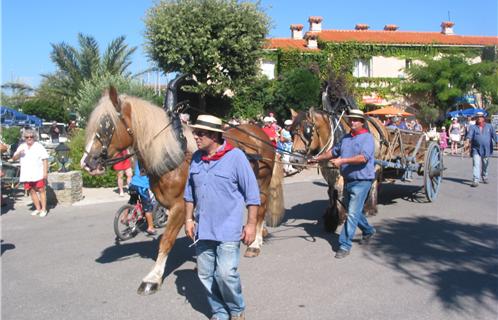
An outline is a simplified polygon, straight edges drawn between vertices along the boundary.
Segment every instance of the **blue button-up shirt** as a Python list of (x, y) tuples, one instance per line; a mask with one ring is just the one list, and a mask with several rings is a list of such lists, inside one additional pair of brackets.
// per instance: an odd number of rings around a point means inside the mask
[(336, 144), (332, 150), (332, 154), (334, 157), (349, 158), (359, 155), (363, 155), (367, 161), (366, 163), (356, 165), (350, 164), (342, 164), (340, 170), (341, 174), (345, 179), (346, 181), (363, 180), (373, 180), (375, 177), (374, 152), (375, 148), (373, 135), (369, 133), (365, 133), (354, 136), (354, 137), (349, 133), (344, 136), (338, 144)]
[(201, 240), (230, 241), (240, 241), (245, 205), (260, 205), (259, 189), (255, 175), (244, 153), (238, 147), (228, 152), (220, 159), (207, 162), (201, 159), (203, 152), (198, 150), (193, 155), (184, 195), (185, 201), (194, 203), (195, 207), (194, 215), (198, 223), (197, 228), (197, 238)]
[(470, 126), (466, 138), (471, 141), (472, 154), (476, 153), (483, 157), (487, 157), (492, 154), (493, 150), (493, 144), (497, 142), (497, 138), (495, 130), (491, 124), (486, 123), (482, 129), (478, 125), (474, 125)]

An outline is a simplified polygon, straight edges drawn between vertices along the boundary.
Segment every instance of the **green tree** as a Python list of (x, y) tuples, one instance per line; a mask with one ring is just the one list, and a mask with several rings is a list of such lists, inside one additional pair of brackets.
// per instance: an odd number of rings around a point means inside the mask
[(496, 64), (491, 62), (486, 62), (478, 64), (470, 64), (463, 56), (457, 55), (446, 56), (438, 60), (425, 60), (423, 65), (415, 65), (406, 70), (409, 75), (410, 81), (404, 83), (402, 87), (404, 92), (415, 97), (421, 97), (422, 101), (428, 105), (433, 105), (443, 113), (449, 111), (455, 104), (457, 98), (474, 91), (481, 91), (486, 94), (496, 97), (496, 84), (498, 83), (496, 79)]
[(265, 110), (273, 107), (274, 99), (275, 81), (270, 80), (264, 76), (257, 78), (249, 84), (239, 87), (235, 95), (232, 100), (231, 116), (244, 119), (256, 119), (265, 113)]
[[(21, 82), (8, 82), (1, 85), (2, 92), (1, 97), (2, 105), (4, 105), (15, 109), (19, 109), (20, 105), (31, 98), (34, 89), (28, 85)], [(10, 94), (8, 94), (4, 91), (10, 91)]]
[(256, 75), (258, 71), (257, 61), (261, 55), (261, 49), (268, 31), (270, 21), (268, 17), (261, 9), (258, 3), (242, 2), (231, 0), (163, 0), (158, 3), (148, 11), (145, 21), (146, 27), (146, 50), (151, 59), (157, 62), (158, 66), (165, 72), (178, 72), (195, 76), (198, 82), (198, 86), (188, 89), (201, 94), (200, 108), (205, 109), (205, 95), (220, 95), (228, 89), (236, 91), (240, 83)]
[(304, 110), (313, 106), (315, 107), (320, 106), (320, 80), (316, 74), (307, 69), (294, 69), (283, 76), (282, 79), (277, 82), (277, 87), (275, 91), (274, 111), (278, 113), (280, 117), (284, 118), (288, 117), (290, 108), (297, 110)]
[(54, 120), (60, 122), (67, 122), (68, 118), (68, 114), (63, 105), (55, 102), (43, 99), (35, 98), (25, 102), (20, 106), (23, 113), (37, 116), (47, 121), (52, 121)]
[(116, 88), (118, 92), (125, 92), (130, 95), (140, 97), (157, 105), (162, 105), (162, 97), (155, 94), (153, 88), (147, 88), (137, 81), (121, 75), (103, 74), (84, 81), (81, 85), (78, 95), (75, 99), (75, 103), (77, 110), (81, 117), (83, 123), (86, 123), (90, 114), (100, 98), (105, 89), (112, 85)]
[(70, 107), (78, 93), (84, 81), (91, 79), (95, 76), (106, 74), (129, 76), (131, 75), (127, 70), (131, 63), (131, 56), (136, 51), (136, 47), (129, 47), (125, 42), (125, 36), (121, 36), (111, 41), (101, 56), (98, 42), (91, 36), (80, 34), (78, 36), (79, 49), (64, 42), (52, 45), (51, 59), (56, 66), (56, 71), (51, 74), (43, 75), (48, 86), (48, 94), (59, 96), (59, 100), (65, 101), (66, 107)]

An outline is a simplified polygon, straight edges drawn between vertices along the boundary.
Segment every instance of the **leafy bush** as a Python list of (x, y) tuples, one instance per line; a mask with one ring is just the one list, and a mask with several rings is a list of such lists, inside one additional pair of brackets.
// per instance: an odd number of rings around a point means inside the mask
[(84, 130), (80, 129), (76, 129), (68, 145), (70, 149), (69, 156), (70, 160), (69, 169), (71, 170), (75, 170), (82, 171), (83, 187), (114, 187), (117, 185), (116, 178), (116, 174), (112, 169), (106, 170), (105, 175), (97, 176), (93, 176), (89, 175), (86, 171), (81, 170), (80, 165), (80, 159), (82, 158), (85, 146), (85, 134)]
[(237, 90), (232, 102), (231, 116), (244, 119), (255, 119), (265, 113), (265, 109), (271, 108), (273, 107), (274, 93), (273, 95), (274, 87), (274, 81), (269, 80), (265, 77), (261, 77), (252, 82), (248, 85), (241, 87)]
[(33, 99), (25, 102), (21, 105), (22, 112), (28, 114), (37, 116), (47, 121), (51, 121), (66, 122), (68, 119), (68, 114), (63, 105), (58, 103), (43, 99)]
[(83, 123), (86, 123), (93, 109), (101, 97), (103, 92), (112, 85), (117, 89), (118, 93), (126, 93), (124, 94), (140, 97), (157, 105), (162, 105), (162, 97), (155, 94), (153, 89), (147, 87), (129, 77), (117, 75), (106, 74), (102, 76), (96, 76), (89, 80), (85, 80), (83, 83), (76, 99), (77, 107)]
[(18, 127), (11, 127), (9, 128), (2, 128), (2, 137), (5, 143), (10, 144), (8, 145), (14, 144), (18, 142), (21, 136), (20, 128)]

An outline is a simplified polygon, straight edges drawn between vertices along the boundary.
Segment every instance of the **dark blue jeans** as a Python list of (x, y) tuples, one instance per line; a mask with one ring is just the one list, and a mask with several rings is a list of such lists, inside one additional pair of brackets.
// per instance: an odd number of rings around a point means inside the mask
[(353, 181), (351, 182), (347, 182), (344, 188), (345, 200), (345, 205), (348, 211), (346, 220), (340, 235), (339, 240), (340, 249), (350, 251), (352, 247), (352, 243), (357, 227), (359, 227), (364, 236), (375, 233), (375, 230), (368, 222), (363, 211), (363, 208), (371, 186), (373, 181)]

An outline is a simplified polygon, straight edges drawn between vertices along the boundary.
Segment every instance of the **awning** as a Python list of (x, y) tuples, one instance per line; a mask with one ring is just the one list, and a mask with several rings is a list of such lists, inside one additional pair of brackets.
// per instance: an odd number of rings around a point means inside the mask
[(406, 112), (391, 106), (390, 106), (367, 112), (365, 113), (368, 115), (378, 115), (389, 116), (387, 115), (396, 116), (413, 116), (413, 114)]
[(472, 108), (468, 108), (468, 109), (452, 111), (447, 113), (447, 117), (470, 117), (474, 116), (477, 112), (483, 112), (485, 117), (486, 115), (487, 117), (488, 112), (482, 109)]

